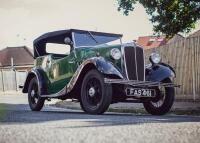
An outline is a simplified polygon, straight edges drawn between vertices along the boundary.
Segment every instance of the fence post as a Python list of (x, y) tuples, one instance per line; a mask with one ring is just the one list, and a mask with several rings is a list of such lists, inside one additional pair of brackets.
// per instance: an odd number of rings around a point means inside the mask
[(4, 86), (4, 81), (3, 74), (3, 70), (1, 70), (2, 79), (1, 83), (2, 81), (2, 87), (3, 93), (5, 91)]
[(183, 47), (183, 51), (181, 47), (180, 49), (182, 52), (181, 60), (180, 67), (181, 65), (180, 79), (180, 83), (182, 84), (181, 88), (182, 90), (181, 89), (181, 94), (183, 94), (184, 98), (186, 96), (185, 89), (185, 75), (184, 77), (186, 67), (185, 62), (186, 62), (185, 59), (187, 54), (186, 51), (186, 41), (187, 43), (186, 39), (186, 38), (182, 41)]
[(192, 52), (191, 56), (192, 56), (191, 60), (192, 64), (191, 62), (192, 66), (192, 83), (193, 97), (194, 102), (196, 98), (196, 88), (195, 90), (196, 85), (195, 80), (196, 82), (195, 77), (195, 44), (194, 40), (195, 42), (195, 38), (196, 37), (192, 38), (192, 47), (191, 45)]
[(17, 79), (17, 73), (15, 69), (14, 71), (15, 79), (15, 83), (16, 91), (18, 91), (18, 86), (17, 88), (18, 84)]

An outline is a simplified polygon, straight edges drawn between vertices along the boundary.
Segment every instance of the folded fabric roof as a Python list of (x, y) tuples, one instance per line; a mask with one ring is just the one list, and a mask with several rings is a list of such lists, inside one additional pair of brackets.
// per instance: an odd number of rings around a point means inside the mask
[[(68, 37), (72, 39), (72, 34), (73, 32), (82, 33), (87, 33), (88, 31), (84, 30), (73, 29), (70, 29), (66, 30), (62, 30), (58, 31), (50, 32), (47, 33), (42, 35), (36, 39), (35, 39), (33, 43), (34, 51), (34, 58), (38, 58), (36, 57), (41, 56), (48, 54), (46, 52), (46, 43), (52, 43), (65, 44), (64, 41), (65, 38)], [(108, 36), (117, 37), (122, 37), (122, 35), (120, 34), (107, 33), (101, 32), (89, 31), (89, 32), (96, 35)]]

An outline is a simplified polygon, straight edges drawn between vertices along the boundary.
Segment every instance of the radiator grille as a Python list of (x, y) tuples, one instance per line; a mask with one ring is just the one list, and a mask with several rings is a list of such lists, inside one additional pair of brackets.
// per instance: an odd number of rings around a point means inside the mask
[(127, 77), (130, 80), (138, 80), (142, 81), (145, 79), (144, 72), (145, 74), (144, 61), (144, 53), (142, 48), (138, 47), (125, 47), (124, 50), (124, 58)]

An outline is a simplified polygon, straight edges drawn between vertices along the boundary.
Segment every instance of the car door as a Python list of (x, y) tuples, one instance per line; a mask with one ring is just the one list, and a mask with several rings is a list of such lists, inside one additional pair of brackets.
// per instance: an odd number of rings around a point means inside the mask
[(72, 47), (69, 45), (65, 45), (67, 49), (70, 52), (66, 53), (64, 51), (60, 53), (56, 52), (56, 55), (55, 53), (51, 54), (51, 57), (49, 61), (49, 65), (48, 76), (49, 80), (48, 87), (48, 92), (51, 94), (56, 93), (63, 89), (69, 82), (74, 73), (77, 68), (77, 64), (75, 56), (75, 54), (74, 50), (71, 50)]

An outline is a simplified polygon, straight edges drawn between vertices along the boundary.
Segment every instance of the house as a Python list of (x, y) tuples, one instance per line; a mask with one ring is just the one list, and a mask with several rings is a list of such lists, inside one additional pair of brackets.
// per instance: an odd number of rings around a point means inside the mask
[(160, 46), (165, 45), (167, 42), (167, 38), (166, 40), (165, 36), (159, 36), (161, 37), (155, 36), (141, 36), (143, 37), (139, 37), (137, 41), (137, 44), (141, 46), (145, 49), (149, 49), (156, 48)]
[[(139, 37), (137, 41), (137, 44), (143, 47), (145, 48), (143, 49), (151, 49), (159, 47), (164, 45), (169, 44), (176, 42), (180, 40), (184, 40), (185, 39), (182, 35), (178, 34), (175, 35), (175, 36), (170, 39), (168, 39), (164, 36), (156, 37), (158, 36), (147, 36)], [(200, 35), (200, 32), (199, 33)]]
[(25, 46), (20, 46), (22, 47), (8, 47), (2, 50), (0, 50), (0, 69), (6, 69), (15, 68), (15, 70), (19, 70), (28, 71), (33, 67), (34, 61), (33, 55), (30, 49)]

